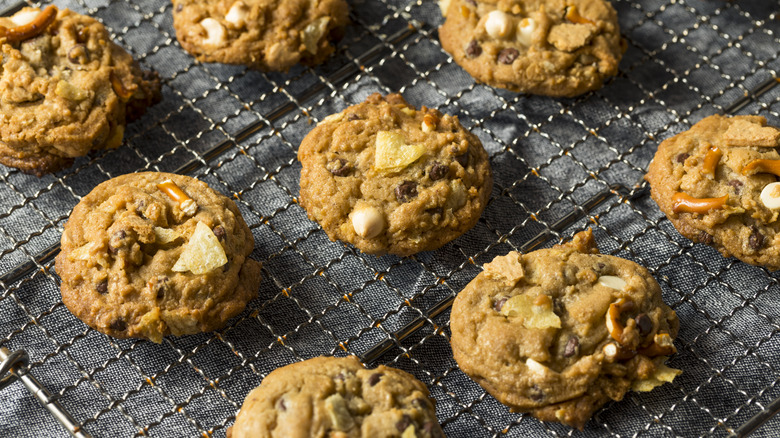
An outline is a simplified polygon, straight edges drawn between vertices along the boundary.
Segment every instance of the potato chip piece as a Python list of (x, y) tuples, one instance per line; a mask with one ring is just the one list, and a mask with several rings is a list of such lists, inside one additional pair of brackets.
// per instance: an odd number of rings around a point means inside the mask
[(201, 222), (198, 222), (194, 231), (186, 245), (180, 257), (172, 268), (173, 272), (184, 272), (189, 271), (197, 275), (201, 275), (209, 272), (216, 268), (223, 266), (227, 263), (227, 257), (218, 239), (214, 234), (210, 227)]
[(94, 246), (94, 242), (90, 242), (80, 247), (75, 249), (68, 254), (68, 258), (72, 260), (80, 260), (84, 261), (92, 258), (92, 253)]
[(316, 54), (318, 49), (318, 43), (327, 30), (327, 26), (331, 19), (327, 17), (322, 17), (309, 24), (301, 33), (301, 37), (307, 50), (312, 54)]
[(509, 317), (519, 317), (523, 318), (523, 324), (526, 328), (533, 329), (561, 328), (561, 320), (552, 310), (551, 302), (548, 299), (546, 304), (538, 305), (536, 297), (531, 297), (526, 294), (513, 296), (506, 301), (501, 309), (500, 313)]
[(402, 134), (398, 132), (381, 131), (377, 133), (376, 144), (376, 151), (374, 168), (378, 170), (398, 171), (410, 165), (422, 156), (426, 152), (426, 147), (421, 144), (406, 144), (405, 140)]
[(335, 393), (324, 400), (326, 410), (330, 417), (333, 428), (340, 431), (345, 431), (353, 428), (355, 424), (347, 405), (346, 401), (339, 393)]
[(637, 381), (632, 384), (632, 390), (639, 392), (648, 392), (659, 386), (673, 381), (678, 375), (682, 374), (681, 370), (671, 368), (662, 363), (657, 366), (652, 378)]
[(180, 234), (174, 230), (155, 226), (154, 231), (156, 238), (156, 242), (162, 244), (166, 244), (171, 242), (175, 240), (180, 237)]

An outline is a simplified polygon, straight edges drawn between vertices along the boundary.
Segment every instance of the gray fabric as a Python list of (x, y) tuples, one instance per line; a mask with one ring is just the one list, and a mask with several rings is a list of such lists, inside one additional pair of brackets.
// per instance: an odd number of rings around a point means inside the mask
[[(12, 350), (24, 348), (31, 356), (32, 372), (85, 428), (96, 437), (144, 435), (171, 437), (209, 434), (223, 438), (246, 394), (274, 367), (323, 354), (363, 353), (441, 299), (457, 292), (493, 257), (519, 247), (614, 184), (624, 186), (559, 233), (563, 238), (592, 225), (602, 251), (631, 259), (648, 267), (663, 286), (664, 298), (680, 315), (679, 353), (669, 362), (685, 374), (651, 393), (632, 394), (600, 411), (582, 433), (510, 412), (457, 370), (448, 343), (448, 311), (426, 323), (420, 331), (399, 342), (378, 361), (405, 369), (425, 382), (438, 402), (436, 411), (448, 436), (665, 436), (727, 435), (778, 396), (779, 309), (777, 276), (720, 255), (714, 250), (682, 239), (643, 190), (630, 198), (618, 196), (639, 181), (660, 140), (681, 131), (704, 116), (721, 111), (773, 76), (779, 60), (777, 1), (664, 0), (614, 1), (628, 46), (619, 75), (600, 90), (572, 100), (517, 95), (477, 84), (440, 49), (436, 30), (442, 20), (434, 0), (351, 0), (353, 22), (335, 57), (317, 69), (293, 68), (290, 72), (265, 74), (238, 67), (194, 62), (175, 41), (168, 1), (62, 1), (56, 5), (90, 13), (104, 22), (144, 66), (159, 71), (164, 81), (164, 101), (128, 129), (123, 147), (76, 160), (74, 167), (40, 179), (6, 168), (0, 169), (0, 272), (7, 273), (56, 242), (70, 210), (94, 185), (113, 176), (144, 169), (174, 171), (194, 161), (191, 173), (225, 194), (235, 195), (258, 243), (252, 257), (264, 263), (264, 279), (257, 299), (221, 332), (167, 339), (159, 346), (146, 341), (112, 340), (86, 327), (62, 306), (50, 259), (15, 284), (3, 283), (0, 298), (0, 343)], [(363, 256), (350, 247), (331, 242), (296, 203), (300, 167), (295, 158), (297, 145), (315, 122), (375, 92), (401, 91), (410, 102), (455, 114), (484, 141), (495, 172), (494, 197), (476, 228), (439, 250), (409, 258)], [(18, 381), (0, 393), (0, 436), (30, 437), (67, 435)], [(764, 115), (777, 125), (779, 86), (751, 101), (739, 113)], [(260, 128), (213, 157), (209, 151), (251, 124)], [(778, 436), (780, 424), (772, 419), (755, 436)]]

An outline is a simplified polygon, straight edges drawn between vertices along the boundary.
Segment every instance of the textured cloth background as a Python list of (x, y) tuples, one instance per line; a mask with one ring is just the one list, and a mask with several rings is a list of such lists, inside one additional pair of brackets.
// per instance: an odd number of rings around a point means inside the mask
[[(265, 74), (238, 67), (195, 62), (175, 41), (169, 1), (84, 0), (53, 2), (99, 18), (143, 66), (160, 72), (165, 100), (128, 128), (124, 146), (77, 160), (72, 168), (39, 179), (7, 168), (0, 169), (0, 344), (12, 350), (24, 348), (31, 356), (31, 370), (87, 431), (97, 437), (140, 436), (224, 436), (246, 394), (277, 366), (323, 354), (363, 354), (379, 342), (392, 338), (392, 348), (377, 361), (410, 371), (428, 385), (437, 401), (437, 413), (449, 437), (514, 436), (727, 436), (779, 395), (780, 305), (777, 275), (721, 256), (713, 249), (682, 239), (643, 190), (629, 191), (641, 178), (659, 142), (749, 96), (739, 114), (762, 114), (778, 125), (779, 86), (755, 97), (760, 84), (774, 84), (780, 51), (778, 1), (660, 0), (614, 1), (628, 46), (619, 74), (601, 90), (573, 99), (554, 99), (516, 94), (478, 85), (441, 50), (436, 34), (442, 18), (433, 0), (350, 0), (352, 24), (336, 55), (321, 67)], [(651, 270), (682, 321), (677, 354), (669, 363), (685, 372), (671, 384), (606, 405), (581, 432), (510, 412), (459, 371), (449, 349), (448, 311), (426, 322), (421, 330), (402, 341), (391, 334), (441, 299), (454, 295), (493, 257), (521, 247), (541, 232), (552, 230), (547, 245), (592, 225), (602, 251), (637, 261)], [(146, 341), (114, 340), (87, 328), (63, 307), (51, 259), (37, 256), (57, 242), (70, 209), (95, 185), (114, 176), (144, 169), (185, 172), (205, 180), (218, 190), (235, 198), (258, 242), (253, 257), (265, 264), (259, 298), (220, 332), (166, 339), (159, 346)], [(481, 138), (491, 157), (495, 178), (492, 200), (476, 228), (442, 249), (408, 258), (364, 256), (348, 246), (331, 242), (297, 204), (299, 165), (294, 157), (299, 143), (315, 122), (375, 92), (400, 91), (414, 106), (426, 105), (459, 116), (463, 124)], [(0, 392), (0, 437), (67, 436), (55, 420), (18, 382)], [(780, 424), (774, 419), (755, 435), (778, 436)], [(556, 229), (561, 218), (574, 220)], [(25, 274), (14, 282), (11, 271)]]

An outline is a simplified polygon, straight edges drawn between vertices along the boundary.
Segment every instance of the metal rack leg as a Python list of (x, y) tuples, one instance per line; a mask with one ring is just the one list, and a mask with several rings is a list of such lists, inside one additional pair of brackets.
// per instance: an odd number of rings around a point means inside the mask
[(0, 391), (18, 379), (38, 400), (63, 426), (73, 437), (80, 438), (92, 438), (87, 432), (83, 431), (74, 419), (54, 398), (44, 386), (28, 372), (27, 366), (29, 362), (29, 357), (24, 350), (17, 350), (13, 352), (4, 347), (0, 347)]

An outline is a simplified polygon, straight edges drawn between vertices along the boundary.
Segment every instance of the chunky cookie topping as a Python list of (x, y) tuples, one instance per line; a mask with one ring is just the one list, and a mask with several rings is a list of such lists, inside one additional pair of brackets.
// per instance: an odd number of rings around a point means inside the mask
[(626, 45), (620, 37), (616, 14), (608, 2), (601, 0), (572, 0), (568, 2), (553, 0), (538, 1), (520, 0), (481, 1), (465, 0), (452, 0), (439, 3), (448, 20), (440, 29), (440, 37), (443, 47), (454, 57), (455, 61), (479, 81), (495, 86), (517, 91), (554, 96), (573, 96), (601, 87), (604, 79), (617, 73), (617, 67)]
[(183, 335), (219, 328), (228, 319), (243, 310), (246, 303), (255, 296), (259, 275), (259, 264), (247, 257), (253, 248), (254, 240), (233, 202), (209, 188), (206, 184), (189, 177), (151, 172), (126, 175), (104, 182), (87, 195), (74, 209), (62, 235), (62, 249), (56, 260), (56, 269), (62, 280), (63, 301), (74, 314), (95, 329), (115, 337), (143, 337), (159, 343), (166, 334)]
[(110, 40), (106, 28), (94, 19), (65, 10), (58, 11), (54, 5), (43, 9), (25, 8), (10, 17), (0, 17), (0, 49), (3, 55), (3, 67), (0, 73), (0, 163), (40, 176), (70, 165), (74, 157), (82, 156), (94, 149), (113, 148), (121, 145), (126, 121), (137, 117), (160, 98), (160, 83), (155, 74), (141, 70), (129, 54)]
[(401, 438), (445, 438), (436, 418), (434, 405), (427, 389), (420, 381), (403, 371), (385, 366), (367, 370), (356, 358), (319, 357), (276, 369), (263, 380), (261, 385), (248, 395), (230, 432), (231, 438), (242, 438), (260, 436), (276, 437), (289, 436), (312, 436), (350, 438), (396, 437)]
[(313, 65), (320, 64), (335, 51), (332, 41), (340, 39), (348, 20), (348, 6), (344, 0), (234, 0), (219, 1), (209, 0), (174, 0), (173, 18), (178, 40), (183, 48), (202, 61), (240, 64), (266, 71), (285, 71), (297, 64)]
[(628, 260), (598, 254), (589, 230), (579, 234), (568, 244), (523, 255), (515, 252), (497, 257), (456, 297), (451, 316), (453, 354), (461, 369), (501, 402), (518, 412), (527, 412), (544, 421), (556, 421), (581, 428), (594, 412), (609, 400), (621, 400), (628, 390), (648, 391), (681, 373), (664, 365), (668, 356), (676, 352), (673, 341), (678, 329), (677, 315), (661, 299), (660, 287), (645, 269)]
[(491, 190), (492, 178), (487, 156), (478, 138), (464, 129), (456, 118), (424, 107), (420, 111), (412, 107), (397, 93), (385, 97), (375, 94), (362, 103), (325, 118), (302, 142), (298, 155), (303, 167), (301, 174), (301, 204), (307, 211), (310, 218), (320, 223), (331, 239), (339, 239), (352, 243), (364, 252), (376, 254), (389, 253), (404, 255), (437, 248), (458, 236), (474, 225), (485, 206)]
[(726, 256), (734, 256), (747, 263), (765, 266), (773, 270), (780, 269), (780, 251), (774, 242), (780, 232), (780, 192), (777, 181), (780, 176), (780, 129), (766, 125), (766, 119), (758, 116), (744, 116), (726, 117), (715, 115), (703, 119), (687, 131), (666, 140), (660, 145), (645, 177), (651, 185), (652, 197), (682, 235), (695, 241), (715, 246)]

